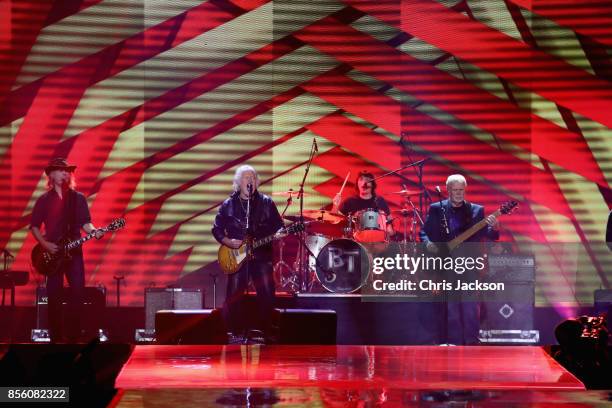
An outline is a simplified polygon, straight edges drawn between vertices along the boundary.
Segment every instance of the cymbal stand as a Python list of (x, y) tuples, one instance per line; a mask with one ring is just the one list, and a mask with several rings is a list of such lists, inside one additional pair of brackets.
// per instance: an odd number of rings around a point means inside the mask
[(279, 241), (279, 259), (274, 266), (273, 271), (276, 281), (280, 284), (281, 288), (289, 291), (294, 293), (297, 292), (300, 286), (299, 283), (299, 276), (290, 266), (283, 258), (283, 250), (285, 245), (284, 238)]
[[(283, 254), (285, 243), (284, 238), (279, 241), (279, 259), (275, 264), (273, 268), (273, 273), (276, 280), (282, 288), (295, 293), (299, 287), (298, 280), (299, 278), (295, 272), (284, 259)], [(281, 218), (283, 218), (288, 208), (292, 204), (293, 198), (292, 189), (289, 189), (290, 193), (286, 205), (281, 214)]]
[[(299, 233), (300, 244), (299, 242), (297, 261), (299, 266), (300, 267), (296, 268), (300, 277), (300, 289), (303, 293), (309, 290), (308, 262), (304, 262), (304, 248), (310, 252), (305, 243), (305, 232), (303, 231)], [(302, 181), (299, 188), (298, 197), (300, 201), (300, 210), (299, 217), (301, 223), (304, 223), (303, 209), (304, 193), (304, 186), (311, 164), (318, 149), (316, 143), (316, 139), (313, 139), (313, 141)]]
[(417, 234), (417, 220), (423, 229), (424, 222), (418, 209), (414, 204), (410, 198), (411, 197), (407, 197), (406, 201), (412, 208), (413, 219), (412, 219), (410, 235), (411, 235), (411, 241), (415, 244), (414, 249), (416, 252)]

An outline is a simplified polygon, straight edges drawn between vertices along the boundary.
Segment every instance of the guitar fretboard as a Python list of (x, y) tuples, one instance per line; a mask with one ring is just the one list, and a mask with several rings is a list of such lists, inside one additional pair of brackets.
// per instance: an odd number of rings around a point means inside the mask
[[(448, 242), (448, 246), (449, 250), (452, 250), (469, 238), (481, 229), (487, 225), (486, 218), (485, 218), (472, 226), (450, 241)], [(492, 214), (496, 217), (500, 216), (501, 212), (502, 211), (498, 210)]]
[[(91, 233), (77, 240), (69, 242), (69, 243), (65, 245), (66, 250), (70, 251), (82, 245), (82, 244), (95, 237), (95, 233)], [(98, 230), (101, 230), (105, 232), (105, 233), (108, 232), (108, 228), (102, 228)]]

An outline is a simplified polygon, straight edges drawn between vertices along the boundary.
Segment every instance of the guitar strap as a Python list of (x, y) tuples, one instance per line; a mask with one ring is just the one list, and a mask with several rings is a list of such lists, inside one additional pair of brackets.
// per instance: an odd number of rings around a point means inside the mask
[(256, 191), (253, 201), (253, 215), (251, 219), (251, 225), (253, 228), (257, 228), (261, 219), (264, 205), (263, 204), (263, 199), (260, 193)]
[(454, 238), (467, 229), (472, 226), (473, 217), (472, 210), (472, 204), (465, 199), (464, 205), (459, 216), (460, 221), (459, 222), (460, 224), (453, 227), (450, 217), (452, 217), (451, 212), (452, 207), (450, 201), (447, 201), (447, 217), (449, 217), (449, 221), (450, 235)]
[(472, 209), (472, 205), (469, 201), (465, 201), (465, 208), (466, 212), (464, 215), (465, 219), (464, 217), (465, 224), (464, 224), (467, 228), (471, 227), (473, 219)]
[(72, 227), (75, 222), (75, 205), (76, 193), (72, 189), (68, 189), (67, 194), (68, 195), (67, 199), (67, 203), (64, 207), (64, 219), (66, 220), (64, 238), (67, 239), (72, 239), (71, 234)]

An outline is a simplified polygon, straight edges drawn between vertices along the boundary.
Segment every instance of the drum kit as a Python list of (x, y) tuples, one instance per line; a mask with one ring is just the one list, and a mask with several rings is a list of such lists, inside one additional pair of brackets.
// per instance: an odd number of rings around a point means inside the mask
[[(304, 209), (302, 213), (306, 227), (298, 242), (298, 250), (293, 266), (286, 262), (284, 250), (285, 242), (281, 240), (279, 246), (279, 257), (274, 267), (274, 276), (279, 289), (292, 292), (311, 291), (319, 286), (332, 293), (350, 293), (358, 291), (367, 283), (372, 267), (372, 259), (376, 256), (382, 256), (392, 242), (398, 242), (401, 250), (407, 250), (416, 240), (417, 229), (416, 222), (423, 223), (419, 212), (410, 199), (423, 193), (420, 191), (404, 190), (388, 193), (388, 195), (401, 195), (406, 201), (402, 209), (393, 211), (389, 214), (375, 208), (369, 208), (346, 215), (321, 209)], [(290, 190), (272, 194), (291, 198), (297, 192)], [(300, 215), (284, 215), (285, 220), (300, 221)], [(398, 232), (394, 236), (390, 236), (388, 226), (392, 222)]]

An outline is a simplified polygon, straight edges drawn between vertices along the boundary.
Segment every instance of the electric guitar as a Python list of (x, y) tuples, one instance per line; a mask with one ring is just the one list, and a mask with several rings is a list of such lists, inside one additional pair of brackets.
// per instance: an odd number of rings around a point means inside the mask
[[(459, 235), (448, 242), (444, 243), (440, 243), (437, 245), (443, 246), (442, 250), (448, 253), (452, 252), (456, 248), (461, 244), (479, 231), (483, 228), (487, 226), (486, 217), (480, 221), (461, 233)], [(517, 201), (507, 201), (501, 205), (499, 209), (492, 214), (496, 217), (509, 214), (515, 210), (518, 205)]]
[[(60, 249), (55, 253), (48, 252), (41, 244), (37, 244), (33, 249), (31, 255), (32, 264), (38, 273), (45, 276), (51, 276), (57, 273), (65, 260), (71, 259), (71, 251), (79, 247), (89, 240), (95, 237), (95, 233), (93, 232), (76, 240), (71, 241), (67, 239), (63, 239), (56, 243)], [(125, 220), (122, 218), (115, 220), (106, 227), (99, 229), (105, 232), (115, 231), (125, 226)]]
[[(229, 275), (237, 272), (245, 261), (252, 255), (252, 251), (261, 246), (272, 242), (275, 238), (276, 233), (254, 241), (250, 242), (247, 238), (240, 247), (235, 250), (224, 245), (220, 245), (218, 252), (218, 261), (221, 268), (224, 273)], [(282, 229), (288, 234), (295, 234), (304, 230), (304, 223), (294, 223), (289, 226)]]

